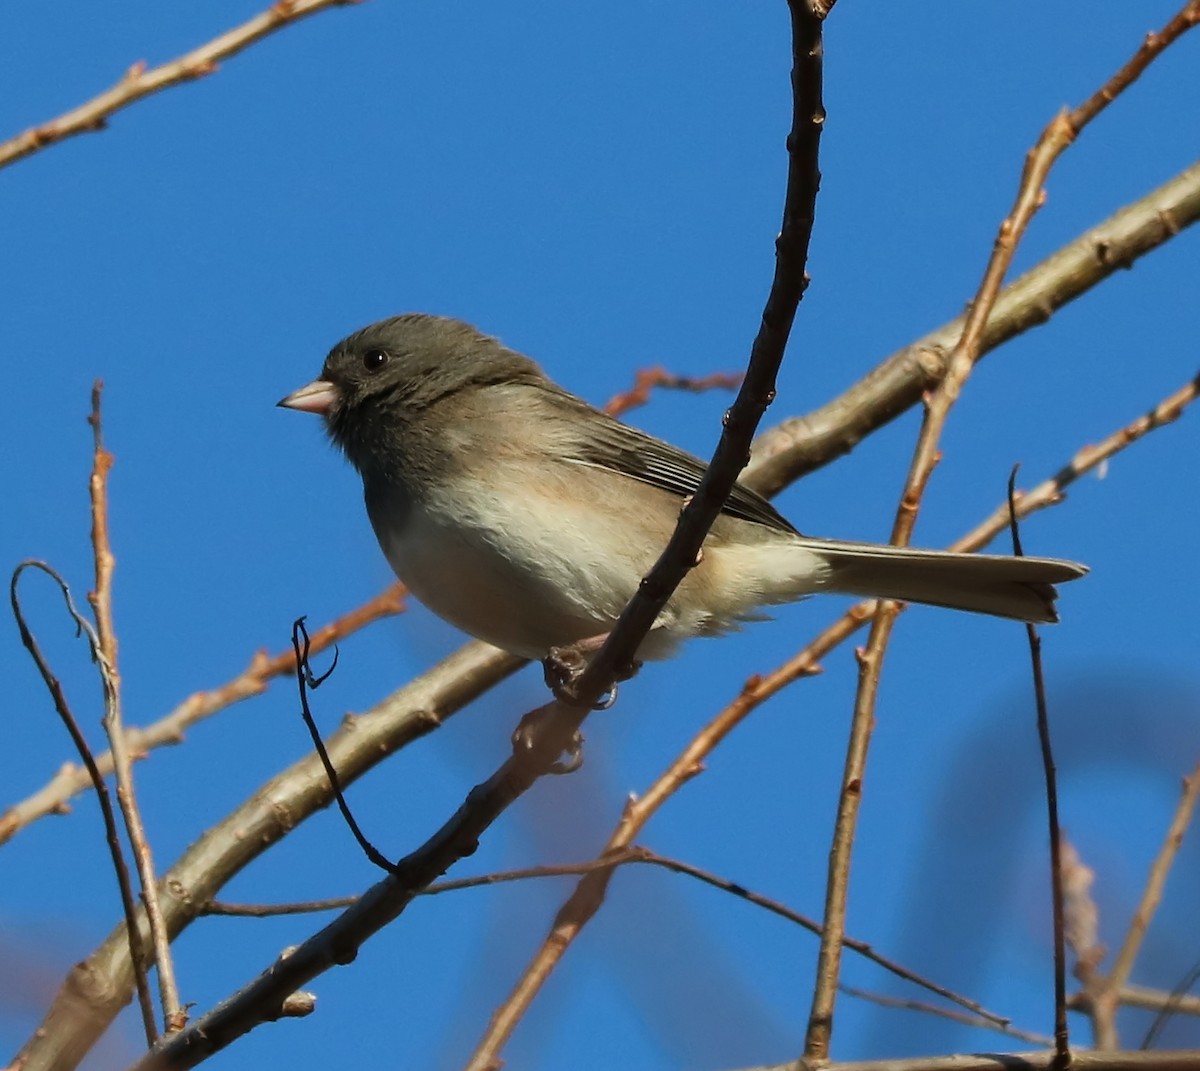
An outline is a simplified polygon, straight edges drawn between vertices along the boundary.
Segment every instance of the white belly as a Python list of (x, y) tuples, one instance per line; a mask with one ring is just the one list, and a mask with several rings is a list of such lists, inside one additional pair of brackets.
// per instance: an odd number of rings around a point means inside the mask
[(486, 525), (478, 517), (460, 514), (453, 517), (414, 504), (397, 524), (373, 511), (371, 518), (381, 547), (392, 568), (418, 599), (438, 615), (473, 636), (528, 659), (543, 659), (551, 649), (608, 632), (641, 577), (634, 570), (606, 569), (594, 559), (595, 537), (564, 523), (561, 504), (534, 496), (519, 503), (520, 514), (512, 514), (512, 502), (476, 501), (474, 513), (487, 515)]

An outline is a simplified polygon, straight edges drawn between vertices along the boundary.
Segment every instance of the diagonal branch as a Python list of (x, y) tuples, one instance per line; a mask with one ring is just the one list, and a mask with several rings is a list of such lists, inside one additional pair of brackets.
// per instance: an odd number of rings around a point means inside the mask
[(215, 73), (220, 61), (234, 55), (263, 38), (289, 25), (326, 8), (354, 3), (359, 0), (278, 0), (266, 11), (177, 59), (150, 70), (141, 61), (130, 67), (121, 81), (105, 92), (60, 116), (30, 129), (0, 144), (0, 169), (75, 135), (103, 130), (110, 116), (136, 102), (161, 90)]
[(792, 38), (792, 125), (788, 140), (788, 170), (781, 230), (776, 242), (776, 267), (758, 333), (754, 341), (747, 371), (735, 401), (726, 414), (722, 434), (703, 479), (683, 509), (671, 540), (623, 613), (605, 643), (572, 687), (572, 706), (590, 709), (632, 665), (638, 648), (677, 586), (697, 561), (705, 537), (749, 458), (751, 441), (763, 414), (775, 397), (775, 382), (797, 309), (807, 284), (806, 266), (820, 179), (818, 164), (819, 141), (825, 118), (822, 96), (823, 50), (822, 23), (833, 3), (814, 0), (789, 0)]

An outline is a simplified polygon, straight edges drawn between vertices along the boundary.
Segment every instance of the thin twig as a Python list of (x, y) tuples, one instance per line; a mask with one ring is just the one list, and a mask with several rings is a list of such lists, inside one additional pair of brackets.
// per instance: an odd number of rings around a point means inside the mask
[(180, 1004), (169, 939), (158, 894), (158, 885), (150, 846), (137, 803), (131, 762), (123, 725), (117, 639), (112, 612), (112, 579), (115, 563), (108, 530), (107, 480), (115, 458), (103, 445), (101, 413), (102, 382), (96, 380), (92, 389), (89, 423), (93, 429), (94, 447), (93, 469), (89, 483), (92, 519), (91, 537), (95, 564), (95, 589), (87, 596), (96, 618), (100, 652), (98, 658), (104, 689), (104, 716), (102, 722), (113, 756), (118, 804), (124, 820), (138, 874), (154, 952), (165, 1031), (181, 1029), (185, 1016)]
[(989, 1029), (1017, 1039), (1040, 1045), (1050, 1045), (1054, 1041), (1049, 1037), (1010, 1026), (998, 1024), (988, 1019), (921, 1001), (904, 998), (898, 998), (839, 983), (839, 992), (884, 1007), (913, 1011), (946, 1019), (960, 1024), (983, 1029)]
[(1160, 849), (1151, 867), (1142, 896), (1108, 978), (1109, 984), (1119, 991), (1125, 987), (1147, 930), (1161, 901), (1164, 887), (1194, 813), (1200, 792), (1200, 762), (1183, 780), (1181, 796)]
[(744, 378), (741, 373), (714, 373), (699, 377), (677, 375), (658, 366), (640, 370), (636, 373), (634, 387), (612, 396), (602, 409), (613, 416), (620, 416), (649, 402), (651, 391), (656, 388), (679, 390), (694, 393), (699, 393), (714, 389), (737, 390)]
[[(1053, 755), (1045, 688), (1040, 637), (1033, 623), (1026, 623), (1036, 707), (1036, 723), (1043, 768), (1047, 809), (1052, 903), (1053, 937), (1054, 1042), (1056, 1052), (1055, 1071), (1066, 1071), (1071, 1059), (1066, 1002), (1066, 962), (1062, 851), (1058, 810), (1057, 773)], [(1015, 482), (1018, 469), (1014, 466), (1010, 474), (1007, 492), (1013, 553), (1018, 557), (1024, 556), (1015, 504)]]
[[(690, 877), (768, 911), (815, 934), (821, 933), (819, 923), (776, 900), (692, 864), (656, 853), (637, 844), (604, 851), (599, 857), (579, 863), (541, 865), (437, 882), (420, 891), (422, 897), (506, 883), (566, 876), (583, 876), (599, 870), (611, 870), (631, 864), (651, 865)], [(987, 1010), (977, 1003), (929, 980), (877, 952), (869, 943), (848, 937), (845, 946), (895, 975), (974, 1012), (972, 1022), (978, 1020), (1003, 1030), (1011, 1024), (1010, 1019)], [(213, 900), (203, 905), (197, 913), (204, 915), (258, 918), (322, 912), (347, 908), (358, 901), (358, 895), (317, 900), (269, 904), (245, 904)], [(1028, 1041), (1033, 1036), (1017, 1033)]]
[(161, 90), (212, 74), (218, 69), (219, 61), (230, 57), (252, 44), (292, 23), (327, 8), (354, 3), (358, 0), (277, 0), (265, 12), (177, 59), (152, 69), (143, 62), (134, 63), (114, 87), (57, 118), (34, 127), (0, 144), (0, 168), (78, 134), (100, 131), (105, 128), (108, 117), (137, 101)]
[(309, 688), (316, 689), (333, 673), (338, 661), (338, 653), (335, 647), (333, 660), (328, 670), (320, 676), (314, 674), (310, 666), (311, 641), (302, 617), (293, 623), (291, 640), (295, 656), (297, 682), (302, 716), (327, 777), (339, 810), (361, 849), (372, 863), (389, 873), (396, 873), (393, 864), (366, 838), (345, 799), (338, 776), (310, 710), (307, 692)]
[[(213, 689), (194, 693), (165, 716), (147, 726), (126, 728), (124, 736), (133, 759), (145, 758), (153, 748), (181, 743), (187, 729), (233, 704), (263, 693), (272, 679), (293, 672), (296, 658), (290, 648), (272, 656), (261, 650), (255, 653), (246, 669), (235, 678)], [(0, 813), (0, 845), (29, 824), (47, 815), (68, 813), (68, 800), (92, 786), (86, 768), (66, 763), (54, 777), (35, 793)], [(403, 612), (405, 589), (398, 581), (367, 602), (311, 633), (310, 653), (320, 653), (377, 620)], [(95, 757), (96, 765), (103, 775), (113, 771), (112, 752), (106, 751)]]
[(1147, 1032), (1139, 1049), (1150, 1050), (1172, 1016), (1179, 1008), (1185, 996), (1200, 979), (1200, 961), (1194, 964), (1180, 981), (1170, 995), (1168, 1001), (1159, 1010)]
[[(893, 526), (891, 541), (897, 545), (908, 545), (928, 482), (938, 459), (938, 446), (945, 422), (981, 352), (985, 330), (1016, 249), (1034, 214), (1045, 201), (1045, 179), (1056, 160), (1090, 121), (1132, 82), (1149, 61), (1196, 20), (1183, 24), (1135, 70), (1125, 67), (1101, 90), (1102, 104), (1094, 97), (1082, 108), (1053, 118), (1026, 159), (1013, 208), (1000, 227), (979, 288), (968, 310), (960, 337), (948, 361), (944, 377), (928, 399), (922, 425)], [(865, 650), (861, 652), (859, 680), (830, 856), (824, 928), (804, 1052), (807, 1060), (820, 1062), (828, 1058), (841, 955), (841, 936), (845, 928), (850, 866), (870, 742), (873, 730), (882, 663), (899, 607), (886, 599), (879, 606)], [(1200, 0), (1193, 0), (1184, 10), (1196, 9)]]
[[(877, 952), (869, 943), (847, 936), (844, 941), (846, 947), (898, 977), (969, 1010), (980, 1023), (1005, 1032), (1012, 1022), (1009, 1018), (990, 1011), (977, 1002), (961, 995)], [(653, 854), (641, 861), (657, 864), (673, 871), (691, 876), (705, 883), (734, 895), (797, 924), (815, 935), (820, 935), (821, 929), (818, 921), (795, 911), (783, 904), (690, 864)]]
[(38, 569), (49, 576), (57, 583), (79, 632), (87, 636), (93, 660), (100, 666), (102, 677), (105, 673), (99, 638), (92, 624), (76, 608), (67, 585), (60, 575), (46, 563), (27, 559), (16, 567), (10, 581), (10, 604), (22, 641), (38, 669), (85, 768), (89, 771), (98, 798), (110, 854), (117, 879), (125, 920), (126, 940), (148, 1045), (153, 1045), (157, 1037), (154, 1009), (146, 974), (146, 958), (136, 914), (134, 895), (118, 832), (116, 819), (109, 793), (87, 742), (69, 706), (60, 682), (53, 673), (25, 619), (18, 595), (18, 584), (21, 574), (28, 568)]

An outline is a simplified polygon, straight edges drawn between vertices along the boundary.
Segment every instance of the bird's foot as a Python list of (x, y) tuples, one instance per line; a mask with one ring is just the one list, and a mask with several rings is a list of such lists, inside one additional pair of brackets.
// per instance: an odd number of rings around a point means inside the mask
[[(547, 656), (542, 663), (546, 685), (558, 700), (573, 705), (577, 703), (572, 687), (586, 669), (591, 656), (599, 650), (607, 639), (607, 633), (579, 641), (571, 645), (551, 648)], [(641, 667), (641, 663), (635, 661), (615, 674), (613, 686), (592, 707), (596, 710), (605, 710), (613, 707), (617, 697), (617, 682), (631, 679)]]

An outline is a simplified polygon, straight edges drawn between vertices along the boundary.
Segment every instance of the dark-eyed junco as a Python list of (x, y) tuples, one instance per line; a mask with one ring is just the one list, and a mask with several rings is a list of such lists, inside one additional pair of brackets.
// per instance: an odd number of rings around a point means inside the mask
[[(283, 399), (280, 406), (321, 414), (331, 437), (362, 475), (367, 511), (381, 547), (396, 574), (431, 610), (468, 633), (522, 657), (544, 660), (551, 651), (606, 635), (670, 538), (684, 498), (697, 488), (705, 464), (678, 448), (617, 421), (552, 383), (534, 362), (459, 320), (408, 313), (371, 325), (338, 343), (327, 356), (320, 378)], [(677, 589), (639, 651), (640, 658), (664, 658), (691, 636), (720, 634), (760, 615), (759, 608), (821, 591), (887, 597), (1036, 622), (1056, 621), (1053, 584), (1082, 576), (1087, 569), (1070, 561), (952, 553), (804, 537), (761, 496), (737, 484), (704, 544), (702, 559)]]

